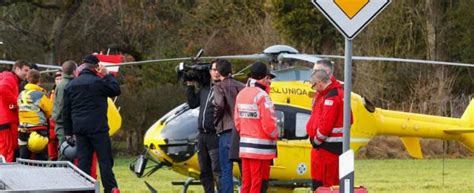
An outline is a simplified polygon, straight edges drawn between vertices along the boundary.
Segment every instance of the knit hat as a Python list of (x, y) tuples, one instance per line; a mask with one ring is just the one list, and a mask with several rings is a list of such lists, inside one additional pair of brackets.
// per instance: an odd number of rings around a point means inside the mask
[(93, 55), (89, 55), (85, 57), (83, 61), (85, 63), (87, 63), (96, 65), (101, 61), (96, 57), (98, 56)]

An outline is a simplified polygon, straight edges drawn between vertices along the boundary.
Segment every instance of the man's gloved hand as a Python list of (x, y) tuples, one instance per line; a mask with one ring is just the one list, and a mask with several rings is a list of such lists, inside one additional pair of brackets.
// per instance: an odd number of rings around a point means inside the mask
[(75, 140), (73, 136), (67, 135), (65, 137), (66, 141), (70, 146), (74, 147), (75, 145)]

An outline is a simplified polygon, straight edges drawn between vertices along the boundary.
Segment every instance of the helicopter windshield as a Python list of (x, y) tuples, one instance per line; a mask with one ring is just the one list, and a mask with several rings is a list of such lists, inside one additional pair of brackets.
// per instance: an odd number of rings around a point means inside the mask
[(169, 145), (170, 144), (185, 143), (194, 142), (197, 137), (198, 133), (198, 120), (199, 108), (192, 109), (191, 110), (187, 104), (183, 104), (176, 108), (171, 111), (174, 112), (167, 117), (162, 120), (167, 122), (166, 123), (161, 132), (162, 137), (167, 140)]
[(277, 76), (272, 80), (279, 81), (304, 81), (308, 80), (309, 77), (311, 77), (312, 70), (311, 68), (303, 67), (292, 67), (287, 69), (275, 71), (273, 73)]

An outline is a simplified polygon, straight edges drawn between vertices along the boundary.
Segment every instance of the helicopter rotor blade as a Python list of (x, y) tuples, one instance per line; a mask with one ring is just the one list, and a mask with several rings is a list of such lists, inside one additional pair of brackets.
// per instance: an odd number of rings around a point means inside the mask
[(0, 60), (0, 64), (8, 64), (12, 65), (16, 62), (13, 61), (1, 60)]
[[(257, 60), (261, 60), (268, 59), (268, 56), (264, 54), (254, 54), (250, 55), (239, 55), (219, 56), (211, 56), (201, 57), (198, 59), (236, 59)], [(192, 58), (191, 57), (188, 57), (184, 58), (178, 58), (162, 59), (150, 60), (131, 62), (127, 62), (114, 64), (106, 65), (105, 66), (109, 67), (116, 66), (135, 65), (153, 63), (165, 62), (182, 61), (192, 60)]]
[(42, 64), (36, 64), (38, 67), (50, 69), (54, 69), (58, 70), (61, 69), (61, 66), (50, 65)]
[(285, 59), (294, 59), (301, 60), (309, 62), (314, 63), (317, 61), (323, 59), (314, 55), (302, 54), (291, 54), (282, 53), (284, 54), (280, 54), (278, 58), (280, 59), (278, 60)]
[[(42, 68), (53, 69), (57, 69), (57, 70), (61, 69), (61, 66), (53, 65), (41, 64), (35, 63), (38, 67)], [(0, 64), (4, 64), (13, 65), (16, 63), (14, 61), (2, 60), (0, 60)]]
[(201, 59), (234, 59), (251, 60), (268, 60), (271, 58), (265, 54), (250, 54), (248, 55), (235, 55), (217, 56), (211, 56), (201, 57)]
[(188, 57), (184, 58), (176, 58), (164, 59), (146, 60), (142, 61), (128, 62), (113, 64), (109, 64), (103, 66), (110, 67), (117, 66), (134, 65), (146, 64), (153, 63), (168, 62), (179, 61), (192, 60), (192, 58)]
[[(446, 65), (453, 66), (474, 67), (474, 64), (462, 63), (449, 62), (439, 61), (426, 60), (412, 59), (395, 58), (381, 57), (361, 56), (353, 56), (352, 58), (353, 60), (364, 61), (376, 61), (397, 62), (403, 62), (410, 63), (427, 64)], [(332, 55), (314, 55), (323, 58), (329, 58), (344, 59), (344, 56)]]
[(54, 73), (59, 71), (61, 69), (53, 69), (55, 70), (46, 69), (48, 70), (40, 71), (40, 74), (49, 73)]

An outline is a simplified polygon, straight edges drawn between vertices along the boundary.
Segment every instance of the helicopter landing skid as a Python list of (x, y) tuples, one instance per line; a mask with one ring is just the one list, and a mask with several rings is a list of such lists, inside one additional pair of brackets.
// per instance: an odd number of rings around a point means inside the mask
[[(183, 188), (182, 193), (187, 193), (187, 191), (190, 185), (202, 185), (202, 183), (198, 180), (194, 178), (190, 177), (189, 177), (184, 181), (174, 181), (173, 180), (172, 185), (177, 186), (183, 186)], [(240, 192), (240, 185), (241, 185), (239, 180), (234, 177), (234, 185), (238, 186), (237, 187), (236, 191), (233, 192), (241, 193)]]
[(190, 177), (189, 177), (184, 181), (174, 181), (173, 180), (172, 185), (178, 185), (178, 186), (182, 185), (183, 187), (182, 193), (187, 193), (187, 191), (190, 185), (201, 185), (202, 183), (200, 181)]

